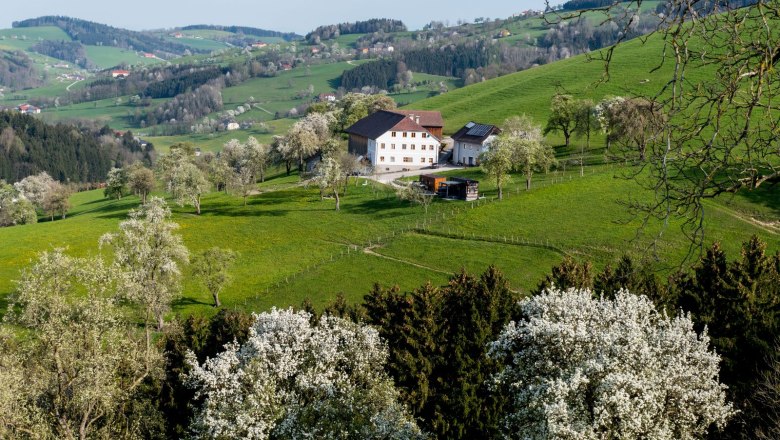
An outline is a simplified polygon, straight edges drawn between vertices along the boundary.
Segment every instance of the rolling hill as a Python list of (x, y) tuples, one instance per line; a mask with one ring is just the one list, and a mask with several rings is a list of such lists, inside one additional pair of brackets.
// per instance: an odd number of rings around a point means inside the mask
[[(470, 204), (437, 200), (426, 215), (422, 209), (397, 200), (390, 189), (361, 180), (349, 186), (341, 212), (333, 212), (333, 200), (320, 201), (319, 191), (300, 184), (297, 175), (286, 176), (280, 171), (258, 188), (259, 194), (250, 197), (249, 206), (243, 207), (240, 198), (213, 192), (203, 200), (203, 216), (195, 216), (189, 208), (175, 208), (174, 220), (179, 223), (186, 243), (194, 252), (215, 245), (233, 248), (241, 253), (233, 274), (240, 280), (223, 294), (225, 306), (255, 310), (299, 304), (308, 297), (320, 308), (342, 291), (350, 302), (359, 302), (375, 281), (408, 289), (426, 282), (444, 283), (449, 275), (463, 267), (476, 272), (493, 263), (508, 274), (514, 288), (527, 293), (565, 254), (592, 261), (598, 269), (627, 253), (652, 259), (644, 250), (652, 238), (663, 232), (658, 248), (656, 268), (662, 276), (675, 269), (689, 251), (689, 242), (680, 229), (681, 219), (667, 224), (651, 221), (637, 238), (640, 220), (629, 216), (621, 202), (629, 194), (641, 200), (653, 197), (632, 181), (620, 178), (625, 169), (617, 164), (588, 166), (583, 178), (577, 170), (559, 170), (536, 176), (531, 191), (523, 191), (520, 176), (506, 189), (507, 200), (495, 202), (496, 187), (478, 168), (449, 173), (479, 180), (484, 200)], [(595, 86), (603, 67), (581, 56), (460, 89), (416, 104), (415, 108), (442, 110), (450, 132), (469, 120), (499, 124), (508, 116), (527, 112), (541, 122), (547, 117), (550, 96), (558, 89), (598, 99), (606, 95), (653, 90), (664, 72), (649, 74), (660, 44), (652, 40), (643, 45), (632, 41), (620, 49), (612, 66), (612, 81)], [(111, 202), (97, 192), (75, 194), (73, 212), (69, 219), (0, 230), (0, 241), (9, 245), (0, 250), (0, 298), (11, 291), (15, 275), (38, 251), (64, 245), (79, 255), (97, 252), (96, 240), (102, 233), (112, 231), (138, 201), (134, 196)], [(706, 202), (707, 243), (718, 240), (732, 256), (753, 233), (769, 243), (769, 250), (780, 249), (780, 200), (764, 189)], [(175, 307), (175, 313), (213, 314), (206, 291), (190, 280)], [(216, 148), (233, 134), (227, 134), (208, 149)]]

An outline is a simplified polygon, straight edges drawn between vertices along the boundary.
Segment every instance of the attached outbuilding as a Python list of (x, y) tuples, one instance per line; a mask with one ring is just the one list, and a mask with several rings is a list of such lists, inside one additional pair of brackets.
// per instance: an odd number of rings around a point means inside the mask
[(495, 138), (501, 131), (497, 126), (470, 122), (452, 136), (453, 142), (453, 154), (452, 159), (453, 163), (462, 165), (471, 166), (479, 165), (479, 158), (481, 154), (487, 151), (490, 145)]

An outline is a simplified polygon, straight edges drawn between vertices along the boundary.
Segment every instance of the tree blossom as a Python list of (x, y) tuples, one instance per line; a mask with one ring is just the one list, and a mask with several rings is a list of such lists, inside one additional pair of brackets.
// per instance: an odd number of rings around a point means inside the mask
[(589, 290), (558, 290), (554, 288), (520, 303), (523, 320), (508, 324), (499, 338), (491, 345), (490, 356), (504, 362), (504, 368), (495, 378), (495, 384), (509, 394), (513, 408), (505, 417), (504, 429), (508, 437), (528, 439), (700, 439), (712, 424), (722, 427), (734, 412), (730, 404), (725, 403), (725, 386), (718, 382), (720, 356), (708, 349), (709, 339), (706, 332), (698, 336), (688, 315), (671, 318), (657, 312), (649, 298), (620, 291), (613, 301), (602, 297), (595, 300)]
[(192, 427), (197, 438), (230, 438), (253, 439), (284, 438), (401, 439), (424, 438), (404, 407), (398, 403), (398, 394), (383, 368), (388, 353), (376, 330), (334, 317), (324, 316), (313, 326), (310, 313), (274, 309), (256, 316), (248, 341), (242, 346), (228, 344), (224, 352), (200, 365), (192, 352), (187, 359), (192, 371), (186, 376), (186, 382), (196, 390), (196, 399), (203, 400)]

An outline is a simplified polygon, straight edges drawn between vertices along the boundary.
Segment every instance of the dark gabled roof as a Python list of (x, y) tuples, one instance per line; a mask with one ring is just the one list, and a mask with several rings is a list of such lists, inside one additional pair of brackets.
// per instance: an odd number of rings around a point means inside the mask
[(371, 139), (376, 139), (383, 134), (391, 130), (398, 131), (405, 131), (428, 132), (422, 125), (401, 113), (393, 111), (380, 110), (360, 120), (345, 130), (346, 133), (353, 134)]
[(415, 121), (419, 117), (419, 124), (424, 127), (437, 127), (441, 128), (444, 127), (444, 122), (440, 112), (436, 111), (408, 110), (393, 110), (393, 112), (401, 114), (408, 117), (415, 117)]
[(476, 144), (481, 144), (490, 136), (496, 134), (500, 134), (501, 130), (497, 127), (493, 125), (481, 124), (470, 122), (455, 133), (452, 137), (454, 141), (465, 142)]

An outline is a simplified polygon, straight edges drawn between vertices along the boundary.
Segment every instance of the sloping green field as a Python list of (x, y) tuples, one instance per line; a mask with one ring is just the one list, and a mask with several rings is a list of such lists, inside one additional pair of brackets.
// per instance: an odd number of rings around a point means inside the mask
[[(192, 214), (192, 208), (175, 208), (174, 220), (181, 225), (180, 231), (192, 252), (218, 245), (241, 252), (233, 273), (238, 281), (224, 292), (225, 306), (260, 310), (273, 306), (297, 305), (307, 297), (320, 307), (342, 291), (350, 301), (359, 301), (375, 281), (410, 289), (429, 280), (440, 284), (462, 267), (475, 272), (495, 263), (507, 274), (514, 288), (527, 292), (566, 254), (590, 260), (599, 268), (628, 252), (638, 255), (662, 227), (651, 222), (644, 235), (635, 241), (639, 221), (628, 219), (624, 208), (617, 203), (629, 193), (639, 194), (634, 183), (616, 177), (617, 168), (591, 167), (584, 178), (576, 171), (538, 176), (531, 191), (519, 191), (513, 183), (504, 202), (490, 201), (496, 190), (476, 169), (451, 173), (480, 179), (485, 200), (478, 203), (436, 201), (426, 216), (422, 209), (397, 200), (391, 190), (362, 181), (350, 184), (340, 212), (333, 211), (333, 200), (320, 201), (318, 190), (299, 186), (295, 175), (288, 177), (280, 174), (259, 186), (263, 194), (250, 197), (248, 207), (243, 207), (240, 198), (214, 193), (205, 198), (201, 217)], [(96, 254), (99, 235), (114, 230), (130, 209), (138, 204), (136, 196), (117, 201), (105, 200), (99, 190), (75, 195), (71, 218), (32, 225), (0, 229), (0, 298), (10, 293), (19, 269), (27, 265), (37, 252), (65, 245), (75, 255)], [(707, 204), (707, 242), (721, 240), (726, 251), (734, 255), (742, 242), (756, 233), (769, 243), (769, 250), (780, 249), (780, 228), (770, 220), (780, 218), (780, 201), (760, 192)], [(672, 271), (688, 252), (688, 243), (675, 222), (664, 230), (658, 247), (660, 273)], [(183, 299), (177, 304), (176, 311), (184, 313), (211, 313), (208, 294), (188, 276)]]
[[(645, 44), (639, 39), (630, 41), (616, 49), (610, 68), (610, 79), (606, 82), (597, 82), (604, 75), (604, 63), (599, 61), (591, 61), (584, 55), (541, 66), (456, 90), (414, 104), (415, 108), (441, 111), (446, 123), (445, 132), (452, 133), (471, 120), (491, 124), (500, 124), (509, 116), (525, 113), (531, 116), (540, 124), (548, 119), (551, 96), (559, 92), (568, 93), (580, 99), (587, 98), (599, 100), (607, 96), (631, 96), (637, 94), (652, 94), (660, 89), (664, 81), (668, 79), (671, 67), (669, 63), (655, 72), (651, 72), (662, 60), (662, 42), (657, 38), (650, 38)], [(712, 70), (701, 69), (688, 71), (688, 79), (694, 82), (712, 75)]]

